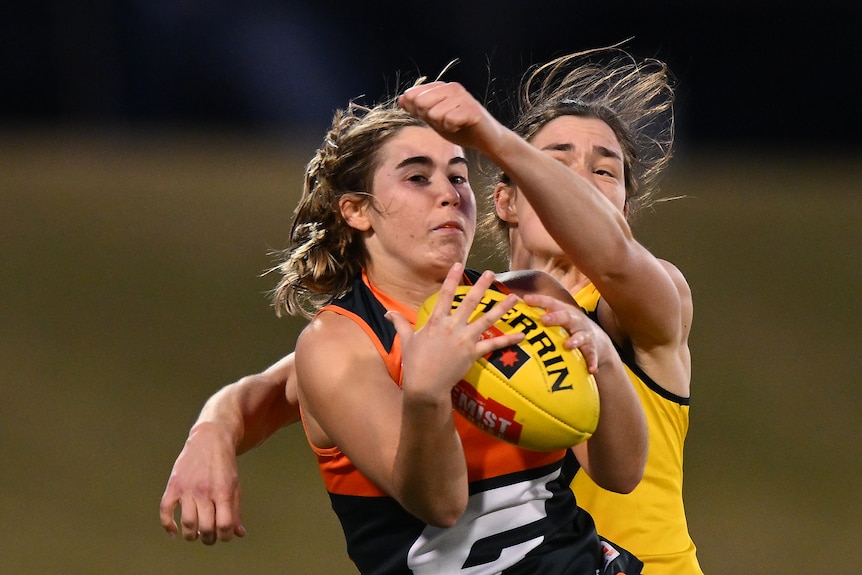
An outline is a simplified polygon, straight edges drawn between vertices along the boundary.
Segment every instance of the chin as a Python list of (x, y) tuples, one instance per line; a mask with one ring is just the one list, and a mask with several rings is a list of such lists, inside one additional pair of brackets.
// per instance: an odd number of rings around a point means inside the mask
[(464, 263), (466, 266), (466, 258), (460, 254), (450, 254), (445, 256), (435, 257), (429, 257), (426, 261), (442, 274), (443, 279), (444, 278), (453, 265), (457, 263)]

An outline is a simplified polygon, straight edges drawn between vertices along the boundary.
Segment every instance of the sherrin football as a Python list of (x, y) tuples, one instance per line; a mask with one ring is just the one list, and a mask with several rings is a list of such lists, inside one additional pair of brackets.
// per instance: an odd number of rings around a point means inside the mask
[[(566, 350), (563, 345), (569, 334), (561, 327), (543, 325), (540, 319), (545, 312), (519, 299), (513, 308), (484, 333), (485, 338), (517, 331), (525, 332), (525, 337), (519, 344), (498, 350), (478, 359), (452, 391), (453, 404), (456, 411), (485, 432), (520, 447), (536, 451), (551, 451), (575, 445), (591, 437), (599, 421), (599, 396), (594, 377), (588, 372), (586, 363), (579, 350)], [(489, 288), (470, 318), (471, 322), (505, 298), (505, 294)], [(418, 313), (416, 329), (424, 325), (438, 298), (436, 294), (424, 302)], [(452, 309), (457, 308), (471, 286), (457, 287)]]

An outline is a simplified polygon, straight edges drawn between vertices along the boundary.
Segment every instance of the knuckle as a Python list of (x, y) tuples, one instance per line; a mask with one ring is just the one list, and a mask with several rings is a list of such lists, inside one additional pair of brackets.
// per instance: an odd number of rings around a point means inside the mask
[(190, 531), (197, 531), (197, 521), (190, 519), (181, 519), (181, 523), (184, 529)]

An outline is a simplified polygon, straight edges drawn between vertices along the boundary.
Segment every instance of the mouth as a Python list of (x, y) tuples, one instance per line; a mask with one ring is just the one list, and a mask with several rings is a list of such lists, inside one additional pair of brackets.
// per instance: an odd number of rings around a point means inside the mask
[(434, 228), (435, 231), (444, 230), (454, 231), (458, 231), (463, 232), (464, 230), (463, 226), (459, 222), (455, 221), (448, 221)]

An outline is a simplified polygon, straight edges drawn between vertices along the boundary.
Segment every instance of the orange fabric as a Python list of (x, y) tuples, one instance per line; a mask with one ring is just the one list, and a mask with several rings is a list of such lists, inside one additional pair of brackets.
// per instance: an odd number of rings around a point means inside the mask
[[(535, 452), (519, 448), (495, 438), (479, 429), (455, 411), (455, 424), (465, 450), (468, 467), (468, 482), (538, 467), (556, 462), (564, 457), (565, 450), (549, 452)], [(311, 444), (312, 449), (316, 455), (327, 491), (338, 494), (368, 496), (383, 496), (387, 495), (361, 473), (337, 447), (322, 449)], [(400, 338), (396, 336), (390, 353), (387, 352), (377, 336), (368, 324), (356, 314), (343, 308), (333, 306), (326, 309), (354, 320), (370, 338), (385, 363), (394, 383), (401, 387), (401, 351)], [(371, 283), (363, 271), (362, 280), (386, 309), (399, 311), (411, 324), (415, 324), (417, 312), (381, 292)], [(495, 284), (497, 288), (507, 289), (501, 284)]]

